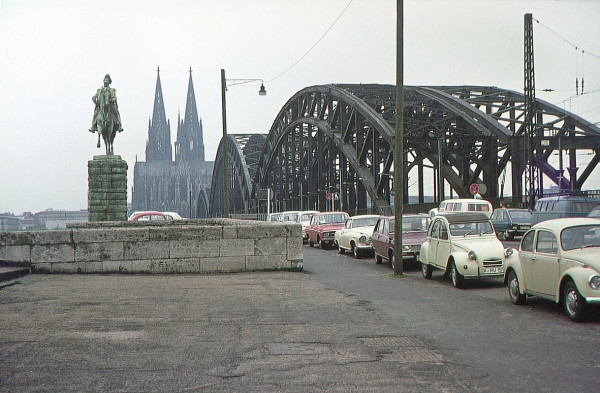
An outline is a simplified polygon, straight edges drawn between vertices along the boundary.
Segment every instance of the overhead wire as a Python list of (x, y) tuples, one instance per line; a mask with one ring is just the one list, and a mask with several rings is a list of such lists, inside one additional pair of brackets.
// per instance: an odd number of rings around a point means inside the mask
[(334, 26), (342, 16), (349, 7), (354, 0), (350, 0), (338, 16), (329, 27), (323, 34), (315, 43), (315, 44), (310, 47), (307, 52), (303, 54), (300, 58), (289, 67), (285, 70), (276, 76), (266, 81), (266, 82), (270, 82), (284, 75), (304, 59), (320, 42), (329, 32)]

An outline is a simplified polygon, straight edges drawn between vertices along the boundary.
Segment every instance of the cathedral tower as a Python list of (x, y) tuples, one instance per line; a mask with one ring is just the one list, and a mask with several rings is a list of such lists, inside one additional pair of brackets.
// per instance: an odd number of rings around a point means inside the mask
[(146, 149), (146, 162), (172, 162), (172, 157), (171, 137), (170, 128), (170, 122), (167, 120), (164, 105), (160, 76), (160, 69), (157, 67), (157, 80), (156, 85), (154, 105), (152, 118), (149, 122), (148, 139)]
[(190, 73), (184, 119), (178, 119), (177, 138), (175, 145), (175, 162), (205, 162), (205, 157), (202, 123), (198, 116), (192, 78), (192, 70), (190, 66)]

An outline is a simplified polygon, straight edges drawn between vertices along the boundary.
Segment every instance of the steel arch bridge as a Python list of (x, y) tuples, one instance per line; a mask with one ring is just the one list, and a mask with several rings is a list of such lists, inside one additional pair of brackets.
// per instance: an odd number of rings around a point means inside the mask
[[(252, 191), (253, 181), (260, 156), (266, 138), (266, 134), (227, 134), (228, 141), (227, 145), (228, 149), (227, 155), (229, 164), (228, 179), (229, 186), (230, 212), (240, 214), (240, 213), (249, 214), (255, 205)], [(213, 173), (211, 186), (210, 207), (211, 216), (216, 217), (222, 217), (224, 213), (223, 206), (223, 141), (219, 144), (213, 169)]]
[[(425, 195), (425, 170), (433, 171), (434, 194), (438, 200), (444, 197), (442, 184), (446, 183), (457, 196), (468, 197), (470, 183), (485, 184), (487, 190), (483, 197), (492, 199), (502, 195), (506, 173), (510, 172), (513, 203), (521, 201), (525, 188), (523, 180), (528, 155), (525, 149), (525, 97), (520, 93), (495, 87), (471, 86), (423, 87), (404, 86), (404, 137), (405, 183), (400, 187), (394, 187), (393, 165), (396, 87), (392, 85), (338, 85), (308, 86), (290, 98), (277, 115), (260, 151), (258, 160), (251, 169), (256, 175), (250, 175), (249, 164), (243, 164), (241, 147), (230, 143), (229, 161), (232, 168), (230, 186), (235, 194), (231, 199), (232, 212), (253, 209), (257, 190), (269, 187), (274, 191), (276, 203), (273, 210), (327, 209), (336, 208), (357, 214), (371, 209), (381, 214), (392, 214), (393, 188), (402, 189), (408, 202), (409, 181), (417, 183), (418, 202), (423, 204)], [(536, 100), (534, 117), (535, 136), (531, 142), (533, 162), (537, 171), (563, 190), (581, 190), (600, 160), (600, 128), (579, 117), (541, 100)], [(223, 187), (214, 183), (221, 161), (218, 151), (213, 178), (212, 196)], [(585, 165), (577, 162), (577, 154), (584, 151), (592, 157)], [(217, 212), (222, 201), (211, 198), (211, 214)], [(559, 168), (553, 166), (553, 154), (558, 155)], [(340, 200), (332, 202), (327, 196), (339, 194)], [(566, 166), (563, 161), (565, 154), (569, 158)], [(235, 186), (241, 185), (244, 190), (236, 190)]]

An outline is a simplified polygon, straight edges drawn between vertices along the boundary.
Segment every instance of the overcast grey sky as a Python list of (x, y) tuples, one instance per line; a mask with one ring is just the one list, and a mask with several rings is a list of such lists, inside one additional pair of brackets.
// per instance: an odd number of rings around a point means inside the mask
[[(157, 66), (160, 66), (165, 106), (174, 143), (178, 113), (184, 112), (190, 66), (192, 70), (198, 110), (203, 122), (206, 159), (213, 161), (222, 132), (221, 117), (220, 69), (225, 68), (227, 78), (264, 78), (268, 96), (258, 97), (258, 86), (234, 86), (226, 94), (229, 133), (267, 133), (280, 108), (294, 93), (308, 86), (332, 83), (395, 83), (396, 51), (396, 0), (353, 0), (336, 24), (303, 60), (276, 79), (314, 45), (347, 6), (351, 0), (138, 0), (0, 0), (0, 212), (37, 212), (48, 208), (73, 210), (87, 208), (87, 161), (105, 152), (96, 148), (96, 136), (88, 132), (93, 115), (92, 97), (106, 73), (111, 74), (125, 131), (115, 138), (115, 152), (129, 163), (129, 190), (133, 182), (134, 160), (144, 161), (149, 119), (152, 113)], [(552, 93), (536, 92), (537, 97), (570, 110), (593, 122), (600, 122), (600, 1), (594, 0), (438, 0), (405, 0), (404, 82), (408, 85), (488, 85), (523, 91), (523, 15), (529, 12), (542, 23), (534, 26), (536, 88), (556, 90)], [(585, 77), (585, 94), (575, 97), (575, 78)], [(571, 43), (586, 51), (586, 55), (577, 54)]]

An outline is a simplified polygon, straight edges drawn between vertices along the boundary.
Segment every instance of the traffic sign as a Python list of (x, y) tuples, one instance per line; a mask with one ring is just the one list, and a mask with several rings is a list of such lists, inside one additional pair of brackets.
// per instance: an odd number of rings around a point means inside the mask
[(470, 191), (471, 195), (475, 195), (479, 193), (479, 185), (476, 183), (474, 183), (470, 185)]

